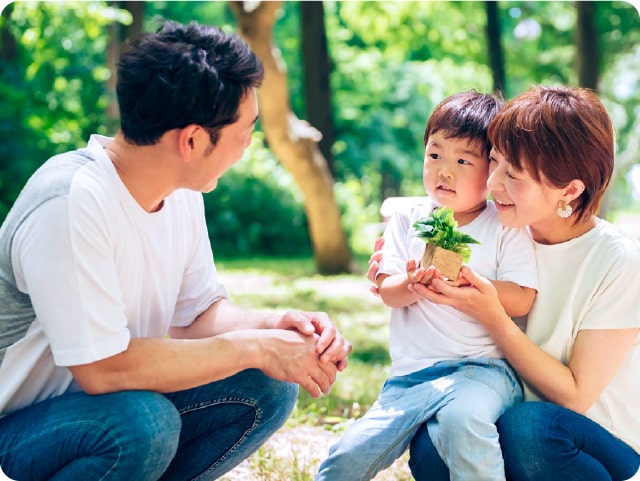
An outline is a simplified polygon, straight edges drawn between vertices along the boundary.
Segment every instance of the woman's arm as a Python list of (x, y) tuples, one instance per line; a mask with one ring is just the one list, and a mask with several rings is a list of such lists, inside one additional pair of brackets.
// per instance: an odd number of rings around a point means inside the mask
[(427, 298), (433, 302), (450, 305), (470, 315), (482, 323), (510, 363), (526, 383), (543, 398), (578, 412), (583, 413), (590, 408), (616, 374), (638, 334), (639, 329), (582, 330), (578, 333), (567, 365), (552, 357), (530, 340), (512, 321), (500, 303), (496, 289), (488, 280), (477, 275), (465, 266), (462, 273), (472, 286), (456, 288), (434, 279), (433, 283), (440, 293), (429, 290), (418, 284), (409, 286), (410, 290)]
[[(392, 307), (403, 307), (411, 304), (419, 298), (415, 295), (407, 292), (407, 285), (418, 281), (405, 282), (407, 278), (401, 275), (396, 276), (378, 275), (379, 264), (382, 259), (382, 248), (384, 244), (384, 237), (376, 238), (373, 252), (369, 260), (369, 266), (366, 278), (373, 284), (369, 289), (373, 294), (381, 297), (386, 304)], [(536, 290), (528, 287), (523, 287), (511, 282), (499, 281), (492, 281), (498, 292), (498, 296), (508, 315), (514, 317), (525, 316), (532, 307), (536, 294)], [(382, 295), (382, 284), (384, 280), (386, 284), (386, 297)], [(465, 283), (464, 279), (460, 278), (461, 283)], [(458, 285), (457, 281), (449, 284)], [(395, 279), (388, 279), (391, 277), (398, 277)], [(435, 273), (431, 273), (430, 279)]]

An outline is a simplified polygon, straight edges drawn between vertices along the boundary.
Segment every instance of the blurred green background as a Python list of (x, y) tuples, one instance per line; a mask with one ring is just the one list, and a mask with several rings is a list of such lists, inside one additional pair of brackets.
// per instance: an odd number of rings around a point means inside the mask
[[(611, 113), (617, 132), (616, 176), (602, 212), (606, 218), (634, 224), (640, 201), (630, 177), (640, 174), (640, 21), (637, 10), (627, 2), (504, 1), (496, 2), (290, 2), (282, 2), (272, 34), (286, 65), (291, 108), (298, 117), (315, 124), (310, 106), (315, 94), (305, 91), (305, 80), (325, 73), (329, 87), (330, 113), (323, 152), (333, 178), (333, 191), (350, 251), (357, 261), (365, 258), (379, 229), (381, 203), (386, 197), (422, 195), (423, 128), (432, 109), (443, 97), (461, 90), (491, 91), (500, 87), (508, 99), (535, 83), (581, 85), (596, 88)], [(237, 31), (237, 18), (228, 2), (168, 1), (130, 2), (17, 2), (4, 7), (0, 23), (0, 216), (2, 220), (28, 176), (52, 154), (83, 146), (92, 132), (113, 136), (118, 125), (113, 93), (113, 56), (134, 32), (156, 30), (162, 18), (218, 25), (228, 31)], [(304, 199), (294, 178), (271, 152), (260, 124), (245, 157), (224, 176), (217, 189), (205, 197), (211, 239), (217, 259), (253, 255), (309, 258), (313, 253)], [(312, 62), (304, 53), (304, 34), (316, 26), (324, 36), (328, 61)], [(303, 8), (315, 7), (311, 14)]]

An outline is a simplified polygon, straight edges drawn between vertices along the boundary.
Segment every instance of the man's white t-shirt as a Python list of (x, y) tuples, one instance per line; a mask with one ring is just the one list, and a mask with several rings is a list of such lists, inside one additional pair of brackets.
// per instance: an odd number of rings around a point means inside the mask
[[(549, 354), (564, 363), (568, 362), (577, 334), (584, 329), (620, 329), (640, 327), (640, 244), (605, 221), (599, 219), (595, 228), (579, 237), (563, 243), (552, 245), (534, 244), (537, 260), (540, 288), (536, 301), (528, 316), (526, 332), (529, 338)], [(616, 375), (586, 415), (632, 446), (636, 451), (640, 452), (640, 339), (639, 335)], [(525, 401), (538, 399), (535, 393), (525, 384)]]
[[(465, 314), (449, 306), (439, 305), (422, 299), (406, 307), (391, 309), (390, 332), (391, 376), (404, 375), (424, 369), (440, 361), (465, 358), (503, 357), (484, 327)], [(459, 228), (481, 243), (470, 245), (472, 252), (468, 265), (476, 272), (489, 279), (512, 282), (523, 287), (538, 288), (534, 249), (530, 237), (524, 229), (510, 229), (500, 225), (494, 203), (489, 201), (483, 212), (469, 224)], [(406, 274), (406, 262), (410, 259), (421, 259), (426, 243), (417, 236), (413, 225), (416, 221), (429, 215), (435, 205), (429, 198), (422, 203), (418, 203), (393, 215), (384, 234), (383, 258), (377, 274)]]
[[(169, 326), (186, 326), (218, 299), (228, 295), (217, 278), (205, 220), (202, 194), (186, 190), (178, 190), (165, 198), (161, 209), (153, 213), (145, 212), (130, 194), (103, 148), (111, 139), (92, 135), (87, 152), (94, 158), (73, 171), (66, 194), (49, 199), (30, 213), (16, 230), (12, 241), (11, 260), (17, 288), (30, 297), (35, 316), (24, 337), (7, 348), (0, 369), (0, 413), (5, 413), (75, 388), (68, 366), (90, 363), (124, 352), (131, 338), (166, 336)], [(47, 175), (46, 170), (35, 175)]]

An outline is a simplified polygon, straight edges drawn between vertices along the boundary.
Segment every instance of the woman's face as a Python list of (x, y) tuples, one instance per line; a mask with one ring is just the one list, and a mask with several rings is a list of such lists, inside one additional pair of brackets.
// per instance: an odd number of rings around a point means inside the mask
[(545, 232), (557, 225), (561, 218), (556, 214), (561, 195), (562, 189), (554, 188), (536, 180), (525, 170), (516, 171), (497, 150), (492, 149), (490, 156), (490, 173), (487, 183), (488, 188), (495, 202), (500, 222), (507, 227), (520, 227), (529, 226), (532, 237), (536, 238), (535, 231)]

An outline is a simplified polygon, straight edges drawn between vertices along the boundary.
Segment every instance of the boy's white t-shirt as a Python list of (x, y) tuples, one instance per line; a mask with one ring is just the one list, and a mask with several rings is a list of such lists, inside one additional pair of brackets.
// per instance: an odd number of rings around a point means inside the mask
[[(403, 308), (392, 308), (390, 324), (390, 353), (392, 361), (391, 376), (405, 375), (424, 369), (440, 361), (464, 358), (503, 357), (484, 328), (472, 318), (450, 306), (438, 305), (424, 299)], [(468, 265), (479, 274), (489, 279), (512, 282), (523, 287), (538, 288), (534, 249), (530, 237), (524, 229), (512, 229), (504, 227), (498, 220), (494, 202), (488, 202), (487, 207), (477, 218), (459, 229), (482, 243), (470, 245), (472, 252)], [(417, 236), (413, 224), (418, 220), (428, 216), (436, 205), (426, 197), (423, 203), (418, 203), (393, 215), (384, 233), (385, 241), (382, 260), (377, 274), (406, 274), (406, 262), (410, 259), (421, 259), (426, 243)]]
[[(552, 245), (534, 244), (537, 260), (540, 288), (536, 301), (528, 316), (526, 332), (529, 338), (549, 354), (564, 363), (568, 362), (576, 336), (582, 329), (619, 329), (640, 327), (640, 243), (599, 218), (596, 227), (579, 237), (563, 243)], [(640, 452), (640, 339), (639, 335), (616, 375), (586, 415), (632, 446), (636, 451)], [(525, 383), (525, 400), (539, 399)]]
[(89, 161), (75, 171), (68, 193), (47, 201), (35, 210), (17, 230), (12, 245), (12, 261), (17, 287), (28, 294), (37, 314), (24, 337), (7, 349), (0, 368), (0, 413), (5, 413), (74, 388), (68, 366), (89, 363), (124, 352), (131, 338), (166, 336), (169, 325), (186, 326), (218, 299), (228, 295), (217, 277), (206, 227), (202, 194), (186, 190), (178, 190), (165, 198), (161, 209), (153, 214), (145, 212), (125, 188), (103, 147), (110, 139), (92, 135), (88, 147), (95, 161)]

